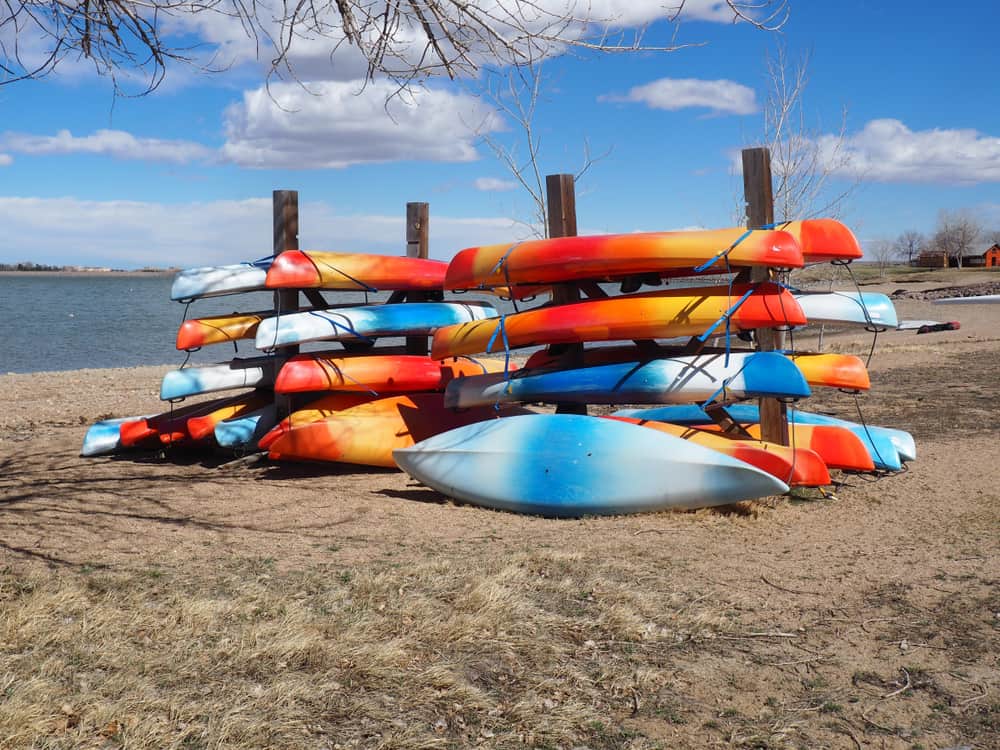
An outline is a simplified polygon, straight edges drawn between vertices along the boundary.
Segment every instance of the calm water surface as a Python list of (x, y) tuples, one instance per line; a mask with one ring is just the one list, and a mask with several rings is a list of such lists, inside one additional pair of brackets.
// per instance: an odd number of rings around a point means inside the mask
[[(14, 273), (0, 275), (0, 318), (3, 322), (3, 334), (0, 338), (0, 373), (123, 367), (182, 363), (186, 354), (175, 349), (175, 337), (185, 312), (185, 305), (170, 300), (171, 275), (154, 274), (133, 276), (90, 274), (83, 275)], [(188, 318), (273, 309), (273, 297), (271, 292), (257, 292), (195, 301), (188, 310)], [(191, 363), (223, 362), (238, 356), (258, 356), (252, 341), (241, 341), (237, 352), (231, 344), (212, 345), (192, 354)], [(364, 303), (364, 294), (337, 292), (324, 295), (330, 303)], [(370, 301), (385, 301), (387, 293), (369, 295)], [(498, 309), (511, 309), (500, 301)], [(400, 340), (385, 340), (390, 346)]]

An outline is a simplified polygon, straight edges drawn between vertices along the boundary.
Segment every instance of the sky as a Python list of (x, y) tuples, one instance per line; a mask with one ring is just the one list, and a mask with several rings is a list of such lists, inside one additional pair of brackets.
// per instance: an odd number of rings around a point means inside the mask
[[(530, 230), (534, 204), (489, 144), (525, 158), (524, 129), (481, 94), (492, 78), (484, 74), (432, 79), (401, 96), (385, 77), (366, 83), (356, 53), (332, 40), (307, 40), (292, 50), (297, 80), (267, 78), (268, 49), (255, 46), (231, 18), (205, 14), (173, 21), (166, 32), (223, 71), (207, 73), (185, 63), (170, 64), (160, 88), (144, 96), (117, 95), (112, 80), (72, 56), (40, 80), (0, 81), (0, 261), (134, 268), (237, 263), (271, 254), (271, 191), (288, 188), (299, 192), (301, 248), (355, 252), (404, 253), (405, 203), (429, 202), (431, 256), (447, 260), (463, 247), (522, 239)], [(734, 20), (724, 2), (688, 0), (672, 24), (661, 0), (592, 0), (590, 14), (628, 29), (650, 23), (643, 38), (647, 47), (681, 45), (682, 49), (611, 54), (557, 49), (540, 64), (541, 84), (532, 122), (540, 174), (575, 173), (592, 158), (576, 189), (580, 233), (622, 233), (736, 225), (742, 183), (737, 168), (740, 149), (761, 143), (770, 84), (767, 61), (782, 51), (791, 64), (808, 57), (800, 130), (827, 165), (829, 194), (850, 193), (837, 214), (867, 246), (909, 230), (932, 233), (941, 210), (970, 211), (989, 229), (1000, 229), (1000, 111), (994, 50), (1000, 15), (991, 3), (918, 0), (788, 0), (788, 20), (774, 33)], [(24, 29), (16, 41), (29, 60), (45, 43)], [(118, 80), (125, 93), (142, 91), (142, 80), (125, 73)], [(1, 49), (14, 49), (10, 23), (0, 26)], [(555, 9), (568, 0), (540, 0)], [(844, 158), (829, 157), (834, 143)]]

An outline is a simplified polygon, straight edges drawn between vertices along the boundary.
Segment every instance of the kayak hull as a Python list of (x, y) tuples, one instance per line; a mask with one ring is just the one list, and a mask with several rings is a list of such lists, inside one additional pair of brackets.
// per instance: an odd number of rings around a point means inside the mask
[(534, 345), (635, 339), (648, 339), (701, 334), (717, 324), (720, 334), (725, 330), (719, 321), (747, 294), (746, 298), (729, 317), (730, 329), (737, 330), (805, 324), (806, 318), (790, 293), (773, 284), (766, 283), (753, 286), (711, 287), (675, 290), (650, 294), (621, 296), (529, 310), (496, 319), (464, 323), (441, 328), (434, 332), (431, 355), (436, 359), (465, 354), (504, 352), (505, 347), (515, 348)]
[(377, 399), (305, 424), (294, 425), (267, 446), (269, 458), (276, 460), (335, 462), (395, 469), (392, 450), (406, 447), (444, 431), (471, 423), (497, 419), (497, 412), (491, 408), (473, 409), (457, 412), (444, 408), (442, 394), (426, 393)]
[(273, 261), (266, 275), (266, 288), (313, 288), (333, 290), (359, 291), (397, 290), (402, 291), (442, 291), (448, 263), (442, 261), (402, 256), (293, 250), (281, 253)]
[(498, 403), (527, 402), (609, 404), (642, 403), (687, 403), (718, 398), (741, 398), (765, 396), (787, 398), (802, 398), (810, 395), (810, 389), (800, 371), (789, 359), (775, 352), (686, 356), (554, 370), (521, 370), (515, 373), (500, 373), (472, 376), (453, 381), (445, 390), (445, 404), (453, 409)]
[(699, 445), (649, 429), (600, 418), (564, 414), (538, 415), (507, 417), (455, 429), (393, 453), (397, 464), (415, 479), (451, 497), (480, 506), (523, 513), (557, 517), (575, 517), (705, 507), (785, 493), (787, 484), (748, 464)]
[(335, 310), (317, 310), (272, 317), (261, 321), (256, 331), (256, 348), (264, 350), (314, 341), (341, 340), (367, 341), (370, 337), (414, 335), (427, 335), (444, 326), (494, 317), (498, 314), (492, 304), (477, 302), (462, 303), (448, 302), (415, 302), (343, 308)]

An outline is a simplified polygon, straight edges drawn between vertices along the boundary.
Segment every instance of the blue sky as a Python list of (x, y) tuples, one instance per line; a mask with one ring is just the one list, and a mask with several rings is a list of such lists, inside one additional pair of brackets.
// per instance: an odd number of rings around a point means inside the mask
[[(130, 267), (239, 262), (270, 253), (270, 196), (273, 189), (299, 190), (303, 248), (402, 253), (405, 202), (430, 202), (432, 256), (447, 259), (464, 246), (521, 238), (532, 217), (531, 203), (481, 138), (483, 131), (502, 146), (520, 148), (521, 131), (475, 95), (482, 80), (432, 81), (409, 100), (384, 105), (392, 84), (377, 80), (362, 91), (349, 63), (331, 73), (322, 65), (323, 51), (305, 50), (299, 60), (307, 84), (276, 83), (266, 95), (263, 72), (236, 29), (215, 24), (195, 30), (227, 42), (223, 50), (235, 63), (228, 73), (204, 75), (178, 65), (169, 69), (165, 85), (147, 97), (115, 98), (111, 83), (73, 60), (43, 79), (0, 85), (0, 260)], [(840, 216), (864, 242), (893, 237), (906, 230), (932, 232), (940, 209), (972, 211), (988, 229), (1000, 228), (1000, 110), (993, 53), (1000, 16), (988, 3), (891, 2), (789, 0), (790, 18), (779, 33), (728, 22), (721, 2), (687, 0), (679, 27), (663, 22), (659, 1), (604, 0), (594, 4), (610, 16), (625, 7), (634, 19), (654, 20), (645, 41), (705, 43), (674, 52), (605, 56), (579, 53), (550, 58), (542, 65), (543, 87), (534, 122), (542, 173), (574, 172), (583, 162), (584, 144), (601, 155), (577, 186), (580, 231), (605, 232), (731, 226), (741, 182), (732, 165), (740, 148), (759, 142), (768, 87), (765, 57), (783, 47), (790, 61), (809, 54), (809, 84), (802, 101), (807, 131), (820, 143), (839, 131), (846, 111), (844, 146), (852, 160), (839, 166), (829, 184), (832, 192), (857, 183)]]

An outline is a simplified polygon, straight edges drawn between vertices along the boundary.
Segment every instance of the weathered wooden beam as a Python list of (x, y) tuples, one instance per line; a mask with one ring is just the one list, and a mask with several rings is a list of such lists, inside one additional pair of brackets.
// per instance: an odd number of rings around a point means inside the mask
[[(774, 205), (770, 153), (766, 146), (742, 150), (744, 191), (748, 229), (758, 229), (774, 223)], [(759, 402), (761, 434), (763, 440), (784, 445), (790, 445), (786, 405), (774, 398), (761, 398)], [(772, 351), (784, 347), (784, 334), (772, 329), (756, 329), (757, 351)], [(773, 274), (768, 268), (754, 267), (749, 274), (751, 282), (762, 282), (773, 279)]]
[[(406, 207), (406, 253), (408, 257), (421, 258), (429, 258), (429, 204), (425, 202), (407, 202)], [(427, 355), (429, 351), (428, 336), (406, 336), (406, 353), (416, 355)], [(408, 292), (406, 298), (410, 301), (424, 300), (428, 297), (421, 292)]]
[[(286, 250), (299, 250), (299, 233), (298, 192), (293, 190), (275, 190), (272, 194), (273, 218), (273, 252), (276, 256)], [(274, 292), (273, 296), (275, 309), (281, 314), (298, 311), (299, 307), (299, 292), (294, 289), (281, 289)], [(275, 395), (275, 404), (279, 418), (285, 417), (294, 409), (294, 401), (290, 395), (281, 396)], [(289, 356), (299, 353), (299, 346), (283, 347), (276, 352), (274, 365), (277, 372)]]
[[(546, 175), (547, 230), (550, 238), (577, 236), (577, 220), (575, 204), (575, 177), (571, 174)], [(553, 289), (553, 304), (566, 304), (579, 301), (581, 297), (580, 287), (576, 284), (554, 284)], [(568, 363), (582, 364), (583, 356), (583, 344), (571, 344), (561, 349), (561, 354)], [(587, 414), (586, 404), (564, 403), (556, 403), (556, 413)]]

